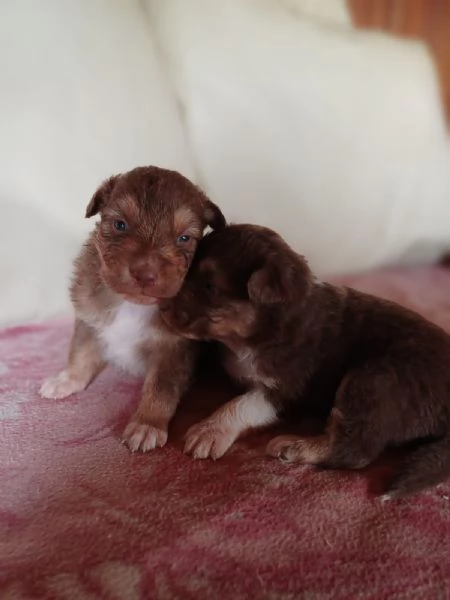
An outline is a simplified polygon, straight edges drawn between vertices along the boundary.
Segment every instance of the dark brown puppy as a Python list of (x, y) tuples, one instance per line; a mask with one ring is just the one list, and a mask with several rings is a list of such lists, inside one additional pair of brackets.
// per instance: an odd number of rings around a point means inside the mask
[(237, 437), (249, 429), (273, 423), (286, 410), (318, 409), (329, 417), (323, 435), (309, 438), (282, 436), (270, 441), (267, 452), (286, 461), (296, 461), (337, 468), (361, 468), (375, 459), (386, 447), (417, 440), (419, 444), (392, 480), (389, 490), (390, 496), (407, 494), (439, 482), (450, 474), (450, 337), (442, 330), (418, 315), (393, 303), (350, 289), (319, 282), (313, 276), (304, 258), (296, 253), (272, 230), (250, 225), (233, 225), (202, 240), (184, 285), (176, 298), (164, 304), (162, 316), (175, 330), (188, 338), (218, 340), (226, 347), (225, 365), (234, 377), (247, 382), (249, 391), (220, 408), (211, 417), (189, 429), (185, 449), (198, 458), (217, 458), (224, 454)]
[(111, 177), (96, 191), (86, 210), (86, 218), (100, 213), (101, 219), (88, 239), (76, 261), (71, 291), (71, 296), (76, 315), (75, 328), (66, 369), (43, 383), (40, 392), (45, 398), (62, 398), (86, 388), (108, 362), (145, 378), (141, 401), (135, 414), (124, 433), (124, 440), (132, 450), (147, 451), (166, 443), (168, 426), (181, 395), (188, 385), (196, 353), (196, 344), (181, 338), (168, 329), (160, 318), (158, 302), (177, 293), (182, 283), (205, 227), (219, 228), (225, 226), (225, 220), (219, 209), (196, 187), (179, 173), (155, 167), (141, 167), (124, 174)]

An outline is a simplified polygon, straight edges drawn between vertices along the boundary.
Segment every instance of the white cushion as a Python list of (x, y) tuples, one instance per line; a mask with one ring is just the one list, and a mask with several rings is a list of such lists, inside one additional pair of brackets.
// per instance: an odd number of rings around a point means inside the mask
[(83, 220), (85, 207), (98, 184), (109, 175), (140, 165), (155, 164), (178, 169), (191, 176), (193, 172), (185, 138), (174, 98), (160, 67), (145, 15), (138, 1), (104, 0), (3, 0), (0, 10), (0, 36), (2, 43), (0, 66), (2, 85), (0, 97), (0, 206), (3, 226), (0, 238), (0, 323), (41, 318), (68, 310), (67, 280), (70, 274), (72, 258), (92, 223)]
[(2, 91), (0, 97), (0, 205), (3, 227), (0, 237), (0, 324), (39, 319), (69, 310), (67, 287), (72, 259), (91, 224), (83, 219), (85, 205), (102, 178), (144, 163), (177, 169), (200, 182), (231, 219), (273, 225), (324, 274), (360, 270), (387, 262), (433, 260), (449, 243), (450, 201), (450, 151), (431, 60), (423, 45), (352, 30), (345, 0), (228, 0), (219, 3), (208, 0), (39, 0), (3, 0), (0, 9)]
[(298, 250), (306, 254), (315, 269), (325, 275), (366, 269), (384, 263), (434, 260), (450, 243), (450, 152), (433, 65), (424, 45), (397, 39), (381, 34), (356, 31), (335, 15), (310, 14), (302, 19), (302, 10), (313, 3), (297, 0), (229, 0), (220, 3), (207, 0), (147, 0), (146, 5), (183, 108), (201, 181), (231, 220), (258, 222), (278, 229)]

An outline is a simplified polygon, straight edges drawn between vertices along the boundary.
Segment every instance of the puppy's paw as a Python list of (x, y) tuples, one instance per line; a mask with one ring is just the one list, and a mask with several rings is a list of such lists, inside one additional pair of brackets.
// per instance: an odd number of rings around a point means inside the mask
[(322, 460), (324, 454), (322, 446), (313, 438), (299, 438), (298, 436), (286, 435), (275, 437), (270, 441), (266, 449), (266, 453), (279, 459), (283, 462), (298, 462), (306, 464), (316, 464)]
[(276, 458), (281, 458), (283, 452), (291, 445), (295, 442), (301, 439), (297, 436), (293, 435), (282, 435), (274, 438), (269, 442), (266, 448), (266, 453)]
[(40, 388), (39, 393), (43, 398), (50, 399), (61, 399), (69, 396), (77, 392), (84, 390), (86, 386), (86, 381), (75, 378), (68, 373), (68, 371), (64, 370), (58, 374), (45, 379)]
[(185, 436), (185, 442), (184, 453), (189, 454), (196, 459), (202, 459), (211, 458), (215, 460), (223, 456), (235, 441), (235, 435), (232, 430), (227, 430), (219, 428), (213, 422), (203, 421), (191, 427), (187, 432)]
[(133, 452), (139, 451), (143, 452), (147, 452), (158, 447), (162, 447), (166, 444), (168, 437), (168, 430), (161, 427), (157, 427), (140, 419), (135, 417), (127, 425), (122, 436), (122, 442)]

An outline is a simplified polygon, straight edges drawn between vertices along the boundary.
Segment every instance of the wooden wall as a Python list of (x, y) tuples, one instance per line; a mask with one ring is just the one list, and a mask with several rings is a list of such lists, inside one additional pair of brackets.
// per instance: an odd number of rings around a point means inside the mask
[(354, 24), (362, 28), (376, 28), (384, 30), (395, 35), (422, 39), (428, 43), (435, 60), (440, 80), (443, 101), (448, 123), (450, 123), (450, 0), (347, 0)]

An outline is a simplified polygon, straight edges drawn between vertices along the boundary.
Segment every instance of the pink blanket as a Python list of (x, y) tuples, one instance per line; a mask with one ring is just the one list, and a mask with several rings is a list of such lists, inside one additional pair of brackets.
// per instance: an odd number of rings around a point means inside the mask
[[(264, 455), (265, 433), (240, 441), (221, 461), (195, 461), (181, 454), (181, 436), (189, 424), (231, 393), (224, 381), (212, 374), (197, 385), (179, 410), (167, 447), (147, 455), (132, 455), (118, 441), (119, 434), (137, 401), (140, 384), (109, 369), (85, 392), (63, 401), (42, 400), (36, 392), (42, 378), (63, 366), (72, 325), (67, 321), (15, 328), (0, 332), (0, 599), (15, 600), (38, 598), (127, 600), (148, 599), (321, 599), (450, 598), (450, 482), (410, 499), (383, 504), (370, 493), (384, 480), (388, 466), (380, 463), (362, 472), (320, 472), (304, 466), (287, 466)], [(346, 280), (355, 286), (409, 305), (450, 330), (450, 270), (436, 267), (381, 272)]]

